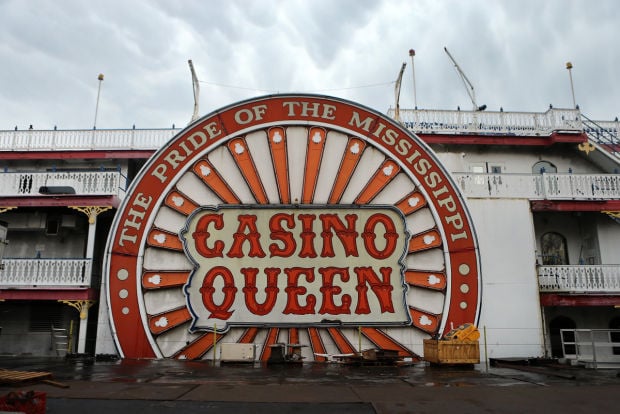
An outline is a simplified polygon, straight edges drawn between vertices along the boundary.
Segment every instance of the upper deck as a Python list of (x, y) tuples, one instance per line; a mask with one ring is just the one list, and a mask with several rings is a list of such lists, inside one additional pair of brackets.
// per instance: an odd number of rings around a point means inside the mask
[[(620, 158), (620, 121), (591, 121), (577, 109), (561, 109), (551, 108), (544, 112), (519, 112), (411, 109), (389, 110), (387, 115), (399, 121), (408, 129), (429, 143), (532, 145), (550, 145), (556, 142), (584, 142), (586, 138)], [(137, 158), (148, 155), (160, 148), (182, 129), (176, 128), (166, 129), (94, 129), (72, 130), (0, 130), (0, 159), (21, 158), (48, 158), (50, 152), (71, 152), (90, 153), (92, 157), (109, 157), (102, 155), (112, 152), (118, 157)]]

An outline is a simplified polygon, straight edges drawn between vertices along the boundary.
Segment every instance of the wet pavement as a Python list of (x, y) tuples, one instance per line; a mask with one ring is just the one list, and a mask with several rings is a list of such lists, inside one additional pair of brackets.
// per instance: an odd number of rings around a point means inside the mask
[(618, 369), (598, 370), (567, 366), (529, 366), (502, 364), (501, 368), (482, 365), (438, 367), (423, 363), (407, 366), (353, 366), (321, 363), (292, 365), (215, 365), (210, 361), (143, 360), (97, 361), (90, 359), (39, 358), (11, 356), (0, 358), (0, 368), (23, 371), (51, 372), (54, 380), (68, 385), (64, 388), (40, 382), (16, 386), (0, 386), (0, 396), (16, 390), (33, 390), (47, 393), (47, 413), (58, 413), (76, 409), (94, 414), (111, 412), (188, 413), (222, 412), (249, 413), (403, 413), (470, 413), (489, 412), (512, 413), (549, 413), (561, 410), (572, 413), (615, 412), (620, 411), (620, 378)]

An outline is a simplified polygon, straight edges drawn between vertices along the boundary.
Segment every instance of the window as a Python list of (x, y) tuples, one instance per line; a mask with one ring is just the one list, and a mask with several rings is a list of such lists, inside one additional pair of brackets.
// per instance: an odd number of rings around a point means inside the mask
[(481, 174), (489, 173), (494, 174), (500, 174), (505, 170), (504, 166), (500, 163), (493, 163), (485, 162), (483, 163), (474, 163), (470, 164), (469, 168), (472, 173)]
[(557, 167), (553, 164), (551, 162), (545, 161), (539, 161), (534, 164), (532, 168), (532, 172), (535, 174), (550, 173), (557, 173)]
[(486, 170), (486, 166), (483, 164), (471, 164), (470, 167), (471, 172), (477, 174), (483, 174), (487, 172)]
[(60, 217), (55, 215), (49, 215), (47, 216), (46, 225), (46, 235), (56, 235), (59, 233), (60, 225)]
[(550, 232), (542, 235), (541, 239), (542, 257), (542, 265), (568, 265), (568, 258), (567, 245), (565, 237), (558, 233)]

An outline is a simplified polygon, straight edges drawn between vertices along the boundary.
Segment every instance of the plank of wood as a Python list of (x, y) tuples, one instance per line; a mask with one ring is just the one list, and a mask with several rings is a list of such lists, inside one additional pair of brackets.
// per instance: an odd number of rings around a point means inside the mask
[(41, 382), (46, 384), (61, 388), (70, 388), (70, 385), (60, 382), (48, 379), (43, 379)]
[(41, 372), (19, 371), (3, 370), (3, 368), (0, 372), (0, 384), (13, 384), (23, 382), (39, 380), (48, 379), (52, 377), (52, 374), (49, 372)]

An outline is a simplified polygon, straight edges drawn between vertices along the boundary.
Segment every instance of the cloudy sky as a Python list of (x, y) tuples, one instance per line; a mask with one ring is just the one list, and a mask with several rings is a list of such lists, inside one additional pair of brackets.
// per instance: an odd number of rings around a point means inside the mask
[[(60, 129), (93, 128), (100, 73), (106, 75), (101, 87), (96, 128), (163, 128), (187, 125), (193, 112), (193, 94), (188, 59), (192, 59), (200, 82), (200, 115), (204, 115), (223, 106), (252, 97), (280, 92), (318, 93), (349, 99), (383, 112), (394, 105), (394, 84), (403, 61), (407, 63), (401, 94), (401, 107), (414, 107), (414, 76), (417, 106), (422, 109), (470, 109), (472, 105), (465, 88), (443, 47), (447, 47), (475, 88), (478, 105), (486, 104), (489, 110), (544, 112), (551, 105), (565, 108), (573, 106), (567, 61), (571, 61), (575, 100), (585, 115), (595, 120), (611, 120), (620, 115), (620, 4), (615, 0), (269, 0), (103, 0), (0, 0), (0, 129), (27, 128), (31, 123), (35, 129)], [(415, 49), (414, 74), (408, 50)]]

